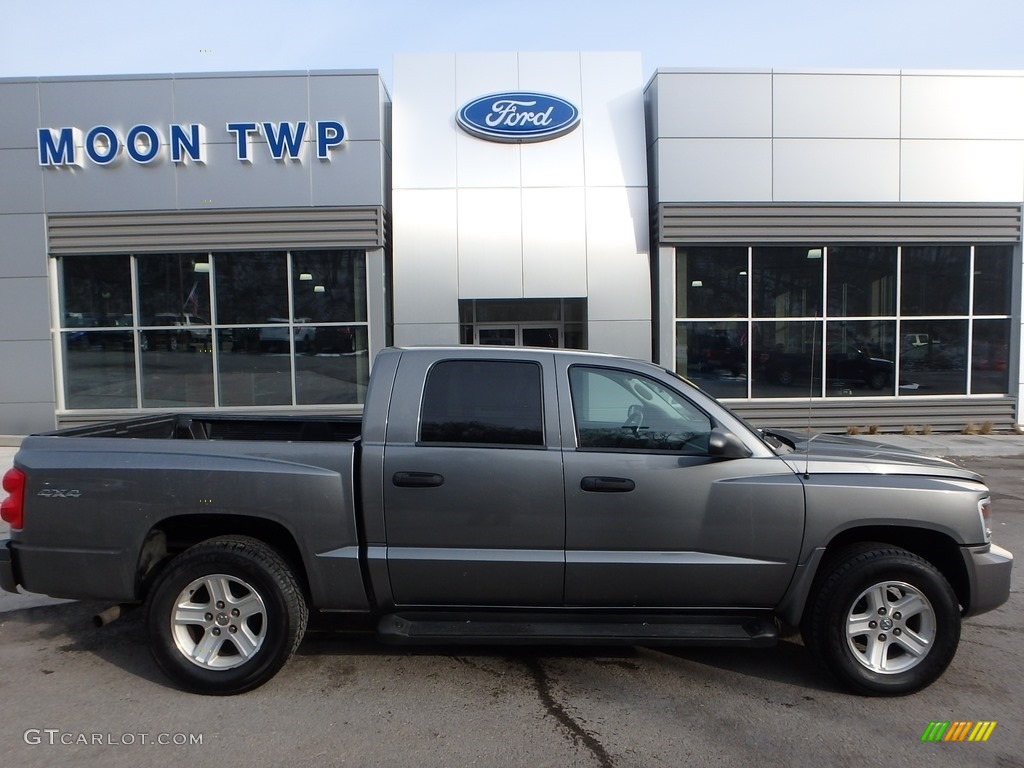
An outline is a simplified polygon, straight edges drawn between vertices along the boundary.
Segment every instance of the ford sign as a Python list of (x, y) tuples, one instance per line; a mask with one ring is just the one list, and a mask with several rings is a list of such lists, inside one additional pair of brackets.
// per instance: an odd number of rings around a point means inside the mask
[(566, 100), (555, 96), (533, 92), (503, 92), (480, 97), (464, 105), (457, 113), (457, 122), (468, 133), (487, 140), (503, 142), (532, 142), (552, 139), (572, 131), (579, 124), (580, 116), (578, 108)]

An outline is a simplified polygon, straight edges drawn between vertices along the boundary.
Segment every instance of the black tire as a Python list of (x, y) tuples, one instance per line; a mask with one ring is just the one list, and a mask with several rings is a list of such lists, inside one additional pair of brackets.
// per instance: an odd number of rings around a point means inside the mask
[(805, 643), (839, 682), (862, 695), (907, 695), (928, 686), (944, 673), (955, 654), (960, 636), (960, 612), (957, 598), (946, 578), (929, 562), (900, 548), (878, 543), (854, 546), (833, 559), (817, 582), (807, 607), (801, 629)]
[(776, 375), (777, 383), (784, 386), (789, 386), (793, 384), (794, 380), (794, 375), (790, 369), (781, 369)]
[(152, 654), (159, 667), (183, 689), (203, 694), (224, 695), (243, 693), (264, 684), (278, 672), (301, 642), (308, 622), (308, 611), (303, 593), (290, 567), (277, 552), (259, 540), (243, 536), (226, 536), (203, 541), (175, 557), (159, 577), (149, 595), (146, 620)]

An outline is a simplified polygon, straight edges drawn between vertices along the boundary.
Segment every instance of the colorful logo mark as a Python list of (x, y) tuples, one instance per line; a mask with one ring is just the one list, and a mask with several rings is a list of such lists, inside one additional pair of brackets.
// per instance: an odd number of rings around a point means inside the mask
[(921, 737), (921, 742), (961, 742), (965, 741), (978, 742), (988, 741), (997, 724), (997, 721), (931, 721), (925, 729)]

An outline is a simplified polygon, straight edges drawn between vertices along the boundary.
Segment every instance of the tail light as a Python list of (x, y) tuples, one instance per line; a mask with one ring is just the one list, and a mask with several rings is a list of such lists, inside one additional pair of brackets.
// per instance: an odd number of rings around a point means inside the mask
[(2, 485), (8, 495), (0, 504), (0, 518), (9, 524), (12, 529), (19, 529), (23, 528), (24, 512), (24, 501), (25, 473), (16, 468), (12, 468), (4, 475)]

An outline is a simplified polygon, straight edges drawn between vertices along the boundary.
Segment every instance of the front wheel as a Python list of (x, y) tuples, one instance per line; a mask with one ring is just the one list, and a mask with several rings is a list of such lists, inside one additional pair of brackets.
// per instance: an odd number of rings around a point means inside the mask
[(934, 566), (917, 556), (902, 549), (876, 544), (860, 546), (837, 558), (825, 573), (809, 603), (802, 628), (805, 641), (834, 676), (856, 692), (867, 695), (903, 695), (915, 692), (931, 684), (944, 672), (955, 654), (960, 636), (960, 613), (957, 599), (947, 580)]
[(157, 581), (148, 600), (147, 623), (153, 657), (162, 670), (182, 687), (193, 692), (222, 695), (240, 693), (259, 687), (277, 673), (301, 642), (309, 616), (304, 596), (288, 564), (276, 551), (257, 539), (239, 536), (214, 538), (193, 546), (176, 557)]

